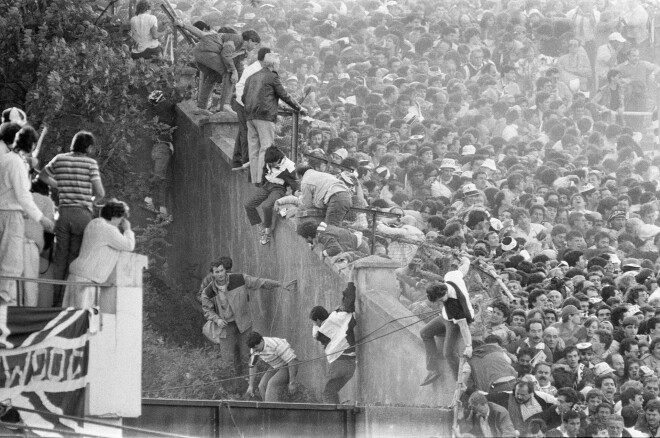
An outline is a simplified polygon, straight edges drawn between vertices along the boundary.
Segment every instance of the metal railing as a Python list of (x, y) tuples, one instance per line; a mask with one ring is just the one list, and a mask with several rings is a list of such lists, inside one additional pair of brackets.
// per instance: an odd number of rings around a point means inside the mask
[(0, 275), (0, 280), (15, 281), (17, 288), (17, 307), (23, 307), (24, 305), (25, 292), (24, 283), (35, 283), (40, 284), (81, 286), (86, 287), (91, 287), (95, 289), (95, 305), (98, 306), (100, 297), (100, 289), (114, 286), (115, 285), (103, 283), (81, 282), (60, 280), (41, 278), (18, 277), (12, 276), (4, 276)]

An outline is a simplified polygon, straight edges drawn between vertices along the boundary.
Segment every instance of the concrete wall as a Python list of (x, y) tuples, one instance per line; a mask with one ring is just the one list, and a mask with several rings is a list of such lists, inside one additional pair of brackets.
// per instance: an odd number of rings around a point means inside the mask
[(147, 266), (147, 257), (136, 253), (122, 252), (116, 266), (107, 283), (115, 286), (102, 289), (100, 295), (100, 306), (99, 331), (90, 336), (89, 349), (88, 385), (86, 393), (86, 415), (91, 416), (118, 417), (136, 417), (141, 415), (142, 343), (142, 272)]
[[(307, 317), (309, 310), (315, 305), (323, 305), (330, 309), (336, 307), (348, 279), (323, 262), (285, 221), (277, 220), (272, 242), (266, 246), (261, 246), (254, 231), (249, 225), (243, 207), (252, 190), (245, 173), (231, 171), (230, 159), (235, 129), (231, 120), (211, 123), (192, 113), (192, 106), (183, 102), (178, 109), (178, 128), (175, 141), (174, 167), (175, 171), (173, 239), (177, 252), (172, 255), (171, 267), (192, 291), (207, 271), (209, 262), (222, 255), (230, 255), (234, 261), (234, 271), (286, 281), (298, 279), (297, 293), (279, 292), (261, 292), (251, 304), (257, 329), (274, 336), (287, 337), (302, 360), (323, 355), (320, 346), (311, 336), (311, 324)], [(451, 378), (443, 379), (431, 386), (420, 388), (419, 384), (426, 374), (423, 348), (419, 335), (420, 323), (358, 348), (359, 372), (341, 394), (341, 400), (357, 400), (362, 404), (393, 404), (415, 406), (432, 406), (445, 405), (453, 393), (454, 383)], [(394, 288), (398, 288), (390, 261), (378, 257), (357, 263), (355, 271), (358, 288), (358, 339), (395, 318), (411, 316), (409, 312), (394, 297)], [(319, 398), (326, 362), (320, 361), (301, 366), (300, 379), (305, 385), (316, 392)], [(414, 317), (387, 324), (374, 337), (413, 322)]]

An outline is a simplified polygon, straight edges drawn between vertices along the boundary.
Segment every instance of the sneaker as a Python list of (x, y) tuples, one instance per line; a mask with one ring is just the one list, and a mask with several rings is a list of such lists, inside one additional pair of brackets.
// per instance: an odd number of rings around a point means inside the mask
[(224, 107), (219, 113), (224, 113), (232, 115), (237, 116), (237, 113), (232, 109), (228, 107)]
[(198, 115), (203, 115), (210, 116), (214, 113), (206, 109), (200, 108), (196, 108), (193, 112), (193, 114)]
[(147, 207), (152, 210), (155, 210), (155, 205), (152, 198), (150, 197), (145, 197), (144, 201), (145, 201)]
[(257, 226), (258, 236), (261, 237), (264, 232), (264, 228), (262, 223), (258, 223)]
[(265, 227), (261, 235), (260, 240), (261, 245), (265, 245), (269, 243), (271, 238), (270, 231), (270, 229), (266, 228)]
[(159, 211), (162, 215), (167, 216), (168, 216), (168, 212), (165, 206), (160, 206)]

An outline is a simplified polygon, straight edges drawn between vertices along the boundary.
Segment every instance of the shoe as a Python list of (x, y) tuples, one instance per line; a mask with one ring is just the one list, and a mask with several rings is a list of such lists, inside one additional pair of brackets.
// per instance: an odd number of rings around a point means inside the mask
[(264, 228), (262, 223), (258, 223), (257, 226), (258, 236), (260, 237), (262, 236), (264, 232)]
[(203, 115), (210, 116), (214, 113), (206, 109), (198, 108), (193, 111), (193, 114), (198, 115)]
[(145, 197), (144, 200), (146, 204), (147, 207), (152, 210), (155, 210), (155, 205), (152, 198), (150, 197)]
[(237, 116), (237, 114), (233, 109), (225, 107), (220, 111), (217, 113), (223, 113), (232, 115)]
[(162, 215), (167, 216), (168, 216), (168, 212), (165, 206), (160, 206), (159, 211)]
[(270, 229), (266, 228), (265, 227), (261, 235), (260, 240), (261, 245), (265, 245), (269, 243), (270, 241), (271, 236), (270, 233)]
[(430, 371), (427, 375), (423, 382), (419, 385), (422, 386), (426, 386), (432, 383), (440, 377), (440, 373), (436, 371)]

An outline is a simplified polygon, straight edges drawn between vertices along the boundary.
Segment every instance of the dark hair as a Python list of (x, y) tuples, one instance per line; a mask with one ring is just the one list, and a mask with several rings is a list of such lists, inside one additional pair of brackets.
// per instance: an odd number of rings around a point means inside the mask
[(20, 129), (14, 138), (14, 142), (13, 146), (15, 150), (19, 150), (28, 153), (32, 152), (34, 146), (38, 139), (38, 136), (35, 130), (31, 126), (27, 125)]
[(191, 25), (202, 31), (209, 31), (212, 29), (211, 28), (208, 24), (201, 20), (197, 20)]
[(87, 131), (80, 131), (74, 135), (70, 148), (72, 152), (87, 153), (89, 148), (95, 144), (95, 138), (93, 134)]
[(501, 311), (501, 312), (504, 316), (504, 321), (508, 320), (511, 313), (510, 309), (508, 305), (502, 301), (497, 301), (493, 303), (491, 307), (494, 309), (497, 309)]
[(151, 9), (151, 7), (150, 3), (146, 0), (142, 0), (137, 3), (135, 10), (135, 15), (139, 15), (146, 12)]
[(231, 258), (229, 257), (220, 257), (220, 258), (213, 262), (212, 262), (211, 266), (211, 270), (214, 268), (218, 267), (221, 265), (225, 268), (226, 272), (231, 270), (233, 266), (233, 262)]
[(257, 55), (257, 60), (259, 61), (263, 61), (265, 57), (266, 54), (271, 53), (271, 49), (267, 47), (262, 47), (258, 50)]
[(264, 163), (274, 163), (279, 161), (284, 158), (285, 158), (285, 154), (277, 147), (275, 146), (271, 146), (266, 149), (264, 157)]
[(105, 219), (109, 221), (114, 218), (120, 218), (126, 216), (129, 210), (127, 205), (125, 202), (119, 201), (116, 199), (111, 199), (103, 206), (100, 212), (100, 216)]
[(329, 317), (329, 312), (322, 306), (314, 306), (310, 312), (309, 318), (313, 321), (319, 320), (324, 321)]
[(260, 43), (261, 39), (257, 32), (253, 30), (248, 30), (241, 33), (243, 40), (248, 41), (248, 40), (252, 41), (256, 43)]
[(259, 333), (255, 331), (251, 331), (248, 335), (246, 342), (248, 348), (253, 348), (259, 344), (263, 340), (263, 336)]
[(427, 297), (430, 302), (434, 302), (443, 297), (447, 294), (448, 290), (447, 285), (443, 283), (432, 283), (427, 287), (426, 291)]
[(312, 239), (316, 237), (317, 233), (317, 224), (313, 222), (304, 222), (298, 226), (297, 231), (300, 236), (306, 239), (308, 238)]
[(11, 122), (7, 122), (0, 125), (0, 141), (3, 141), (6, 145), (11, 146), (17, 133), (21, 130), (21, 126), (16, 123)]
[(571, 388), (565, 387), (559, 389), (555, 397), (562, 396), (564, 396), (567, 402), (575, 404), (579, 401), (579, 399), (577, 391)]

